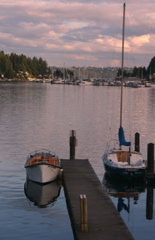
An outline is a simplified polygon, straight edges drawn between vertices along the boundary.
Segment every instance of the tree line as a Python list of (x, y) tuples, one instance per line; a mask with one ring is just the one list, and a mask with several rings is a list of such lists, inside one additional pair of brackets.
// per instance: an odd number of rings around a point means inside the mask
[(0, 51), (0, 78), (3, 79), (3, 78), (10, 79), (25, 79), (25, 80), (29, 78), (48, 78), (52, 75), (55, 77), (70, 78), (74, 76), (73, 72), (68, 69), (63, 71), (59, 69), (57, 69), (52, 73), (52, 68), (48, 66), (47, 62), (40, 57), (40, 58), (33, 57), (33, 58), (28, 57), (22, 54), (21, 55), (15, 54), (17, 53), (6, 54), (2, 51)]
[[(0, 78), (15, 79), (27, 79), (31, 77), (32, 78), (48, 78), (52, 75), (52, 77), (57, 78), (65, 78), (70, 79), (74, 77), (74, 72), (68, 69), (62, 69), (56, 68), (54, 72), (52, 73), (52, 68), (48, 66), (47, 62), (40, 57), (40, 58), (33, 57), (33, 58), (28, 57), (22, 54), (21, 55), (15, 54), (17, 53), (6, 54), (2, 51), (0, 51)], [(155, 57), (153, 57), (150, 62), (148, 68), (142, 67), (134, 67), (132, 72), (128, 72), (125, 70), (123, 74), (125, 78), (126, 77), (133, 77), (149, 79), (149, 75), (154, 75), (155, 71)], [(122, 76), (121, 69), (119, 69), (117, 75)]]
[[(153, 57), (150, 62), (148, 67), (147, 68), (143, 67), (136, 67), (136, 66), (134, 67), (132, 72), (128, 72), (125, 70), (124, 69), (123, 76), (126, 77), (135, 77), (141, 79), (148, 79), (146, 80), (150, 79), (150, 77), (151, 75), (154, 79), (155, 69), (155, 57)], [(118, 77), (122, 75), (122, 71), (123, 70), (119, 69), (117, 75)]]
[(33, 77), (38, 78), (38, 76), (43, 76), (50, 73), (50, 69), (48, 66), (46, 61), (41, 58), (37, 59), (39, 58), (33, 57), (34, 58), (27, 57), (24, 55), (23, 54), (19, 55), (15, 53), (7, 54), (5, 54), (2, 50), (0, 53), (0, 78), (17, 79), (22, 77), (23, 78)]

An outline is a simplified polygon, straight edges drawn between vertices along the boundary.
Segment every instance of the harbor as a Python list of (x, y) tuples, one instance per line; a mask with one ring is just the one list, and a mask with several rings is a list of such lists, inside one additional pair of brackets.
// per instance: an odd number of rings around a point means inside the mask
[[(69, 134), (71, 129), (75, 129), (77, 141), (76, 146), (75, 159), (88, 159), (88, 163), (95, 173), (94, 176), (100, 189), (103, 188), (103, 192), (100, 197), (104, 199), (107, 194), (108, 203), (113, 203), (114, 213), (124, 222), (123, 227), (129, 231), (129, 235), (135, 239), (148, 240), (152, 240), (154, 235), (154, 187), (152, 183), (143, 186), (139, 183), (128, 185), (118, 182), (112, 182), (108, 179), (104, 179), (105, 172), (102, 160), (102, 156), (106, 148), (107, 139), (112, 135), (118, 134), (116, 129), (118, 120), (117, 116), (118, 112), (117, 110), (119, 103), (117, 96), (120, 89), (116, 87), (95, 87), (95, 86), (83, 88), (71, 85), (59, 85), (28, 83), (10, 83), (1, 83), (0, 93), (1, 107), (1, 116), (0, 125), (1, 133), (0, 156), (1, 172), (0, 177), (1, 181), (0, 185), (1, 195), (1, 214), (0, 218), (3, 228), (1, 228), (1, 238), (9, 240), (16, 239), (29, 240), (46, 239), (73, 240), (74, 238), (73, 230), (65, 191), (65, 187), (63, 183), (57, 186), (50, 184), (47, 190), (45, 187), (37, 188), (41, 195), (30, 195), (30, 193), (34, 194), (33, 187), (31, 193), (29, 190), (30, 185), (26, 185), (26, 196), (24, 191), (24, 187), (26, 182), (26, 174), (24, 166), (29, 153), (41, 148), (53, 150), (64, 161), (70, 158), (70, 154), (75, 154), (69, 152)], [(141, 88), (137, 89), (129, 88), (124, 88), (127, 99), (124, 104), (128, 107), (132, 114), (129, 122), (131, 126), (130, 130), (132, 137), (136, 132), (140, 133), (140, 152), (142, 152), (144, 160), (147, 160), (147, 153), (148, 143), (154, 143), (154, 114), (155, 110), (154, 105), (154, 88)], [(80, 213), (78, 210), (78, 230), (80, 235), (85, 235), (90, 234), (93, 227), (90, 223), (91, 218), (89, 205), (91, 200), (87, 192), (79, 190), (76, 200), (79, 209), (80, 205), (80, 195), (86, 195), (88, 206), (87, 210), (88, 224), (88, 232), (81, 232)], [(126, 138), (129, 139), (129, 128), (126, 127)], [(127, 122), (129, 115), (127, 114), (124, 121)], [(57, 198), (52, 202), (52, 194)], [(46, 190), (50, 191), (46, 198)], [(39, 202), (33, 197), (38, 197)], [(130, 141), (134, 143), (134, 138)], [(76, 185), (71, 188), (76, 189)], [(38, 206), (43, 203), (43, 207)], [(99, 204), (95, 201), (95, 205)], [(113, 218), (113, 214), (109, 218)]]
[(50, 1), (45, 0), (33, 1), (1, 1), (1, 37), (0, 66), (0, 202), (1, 209), (0, 220), (0, 240), (125, 240), (153, 240), (155, 235), (155, 84), (154, 23), (153, 19), (155, 5), (155, 1), (131, 1), (126, 3), (119, 1), (84, 1), (60, 0)]
[[(58, 161), (58, 159), (54, 152), (51, 152), (45, 149), (38, 150), (30, 154), (26, 162), (27, 174), (27, 180), (24, 186), (24, 190), (27, 198), (34, 202), (37, 206), (42, 207), (54, 202), (58, 198), (60, 193), (61, 183), (64, 189), (66, 203), (74, 237), (75, 240), (89, 240), (94, 239), (99, 240), (104, 238), (112, 240), (115, 239), (134, 239), (119, 213), (120, 208), (125, 208), (129, 212), (129, 206), (125, 205), (123, 198), (127, 198), (132, 197), (136, 202), (138, 191), (144, 191), (145, 187), (147, 190), (147, 202), (146, 213), (147, 219), (151, 219), (153, 215), (152, 200), (153, 202), (153, 192), (155, 180), (154, 159), (154, 144), (152, 143), (148, 144), (147, 160), (143, 161), (145, 166), (145, 175), (138, 175), (137, 177), (138, 170), (132, 166), (132, 170), (128, 169), (127, 168), (128, 176), (122, 175), (107, 174), (106, 168), (102, 183), (98, 178), (88, 159), (76, 159), (75, 156), (77, 142), (75, 130), (71, 130), (70, 133), (69, 143), (70, 147), (70, 159), (62, 159)], [(135, 152), (139, 154), (140, 144), (140, 133), (135, 133)], [(119, 210), (115, 207), (108, 193), (112, 196), (119, 196)], [(117, 184), (121, 185), (121, 187), (125, 187), (127, 192), (125, 192), (123, 188), (118, 188)], [(61, 174), (57, 171), (60, 167)]]
[[(68, 210), (75, 239), (80, 240), (94, 239), (99, 240), (104, 238), (112, 240), (115, 239), (134, 239), (128, 229), (123, 220), (120, 216), (118, 211), (115, 207), (107, 193), (103, 187), (104, 183), (100, 182), (90, 163), (88, 159), (75, 159), (76, 145), (77, 140), (76, 137), (76, 131), (72, 130), (70, 133), (70, 159), (62, 159), (63, 176), (63, 180), (64, 188)], [(149, 220), (153, 215), (152, 203), (153, 197), (153, 192), (155, 180), (154, 161), (154, 144), (150, 143), (148, 146), (148, 158), (145, 162), (147, 167), (146, 174), (146, 178), (136, 178), (130, 177), (130, 179), (124, 179), (114, 178), (114, 180), (112, 176), (107, 177), (110, 179), (106, 182), (108, 188), (108, 181), (112, 183), (117, 182), (128, 186), (128, 191), (127, 196), (130, 196), (129, 186), (137, 186), (142, 188), (147, 187), (147, 204), (146, 215)], [(140, 140), (140, 136), (137, 132), (135, 135), (135, 150), (139, 151), (140, 147), (139, 144)], [(85, 199), (81, 206), (81, 196), (85, 196)], [(136, 200), (137, 195), (137, 191), (136, 194), (132, 189), (132, 193)], [(111, 194), (115, 193), (110, 192)], [(122, 195), (125, 197), (125, 194)]]

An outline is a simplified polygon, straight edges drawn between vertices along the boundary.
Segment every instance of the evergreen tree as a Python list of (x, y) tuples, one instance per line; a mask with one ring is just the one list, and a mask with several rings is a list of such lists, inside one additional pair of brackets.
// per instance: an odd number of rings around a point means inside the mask
[(151, 60), (149, 65), (147, 69), (147, 75), (152, 74), (150, 75), (154, 75), (155, 71), (155, 58), (154, 56)]
[(15, 54), (17, 53), (11, 53), (10, 55), (6, 55), (2, 50), (0, 53), (0, 77), (11, 78), (26, 78), (28, 75), (32, 77), (38, 78), (38, 76), (45, 76), (46, 74), (50, 74), (50, 69), (48, 66), (46, 61), (41, 58), (38, 59), (35, 57), (32, 59), (22, 54), (20, 55)]
[(63, 74), (59, 69), (56, 69), (55, 73), (54, 71), (54, 78), (63, 78)]

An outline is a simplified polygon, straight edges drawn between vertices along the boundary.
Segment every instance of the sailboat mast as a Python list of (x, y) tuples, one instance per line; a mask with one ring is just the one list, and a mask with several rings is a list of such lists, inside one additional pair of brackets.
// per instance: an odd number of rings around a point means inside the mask
[(121, 92), (120, 107), (120, 126), (122, 126), (122, 117), (123, 101), (123, 87), (124, 71), (124, 43), (125, 27), (125, 6), (126, 6), (124, 2), (123, 9), (123, 24), (122, 39), (122, 67), (121, 65), (122, 72), (121, 87)]

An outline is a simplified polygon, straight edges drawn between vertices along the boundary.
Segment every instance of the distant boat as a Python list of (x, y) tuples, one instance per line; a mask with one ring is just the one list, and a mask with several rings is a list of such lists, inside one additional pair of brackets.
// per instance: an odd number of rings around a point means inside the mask
[[(125, 5), (124, 3), (123, 10), (123, 26), (122, 47), (122, 71), (120, 99), (120, 117), (119, 138), (119, 149), (114, 148), (110, 149), (110, 144), (108, 144), (108, 148), (104, 153), (102, 158), (106, 173), (111, 175), (115, 175), (127, 178), (130, 178), (145, 177), (146, 171), (146, 167), (143, 160), (142, 155), (141, 153), (135, 151), (131, 151), (131, 142), (126, 142), (122, 125), (123, 95), (123, 79), (124, 51), (124, 36), (125, 16)], [(122, 146), (130, 147), (127, 149), (129, 150), (122, 150)]]
[(48, 150), (42, 149), (34, 152), (30, 153), (25, 164), (26, 171), (27, 177), (28, 179), (38, 183), (42, 183), (42, 184), (54, 181), (55, 180), (58, 178), (59, 174), (61, 174), (61, 164), (60, 159), (56, 155), (55, 153)]
[(80, 81), (78, 85), (88, 86), (93, 85), (93, 82), (88, 80), (83, 80), (81, 81)]
[(145, 87), (151, 87), (151, 86), (150, 82), (145, 82)]
[(65, 84), (65, 80), (60, 78), (56, 79), (53, 79), (51, 82), (51, 84)]
[(47, 184), (42, 185), (34, 182), (30, 180), (27, 180), (24, 185), (24, 191), (26, 196), (30, 201), (34, 203), (35, 206), (42, 207), (42, 208), (47, 206), (48, 205), (52, 203), (53, 204), (59, 196), (60, 194), (61, 188), (61, 184), (59, 181), (55, 181)]

